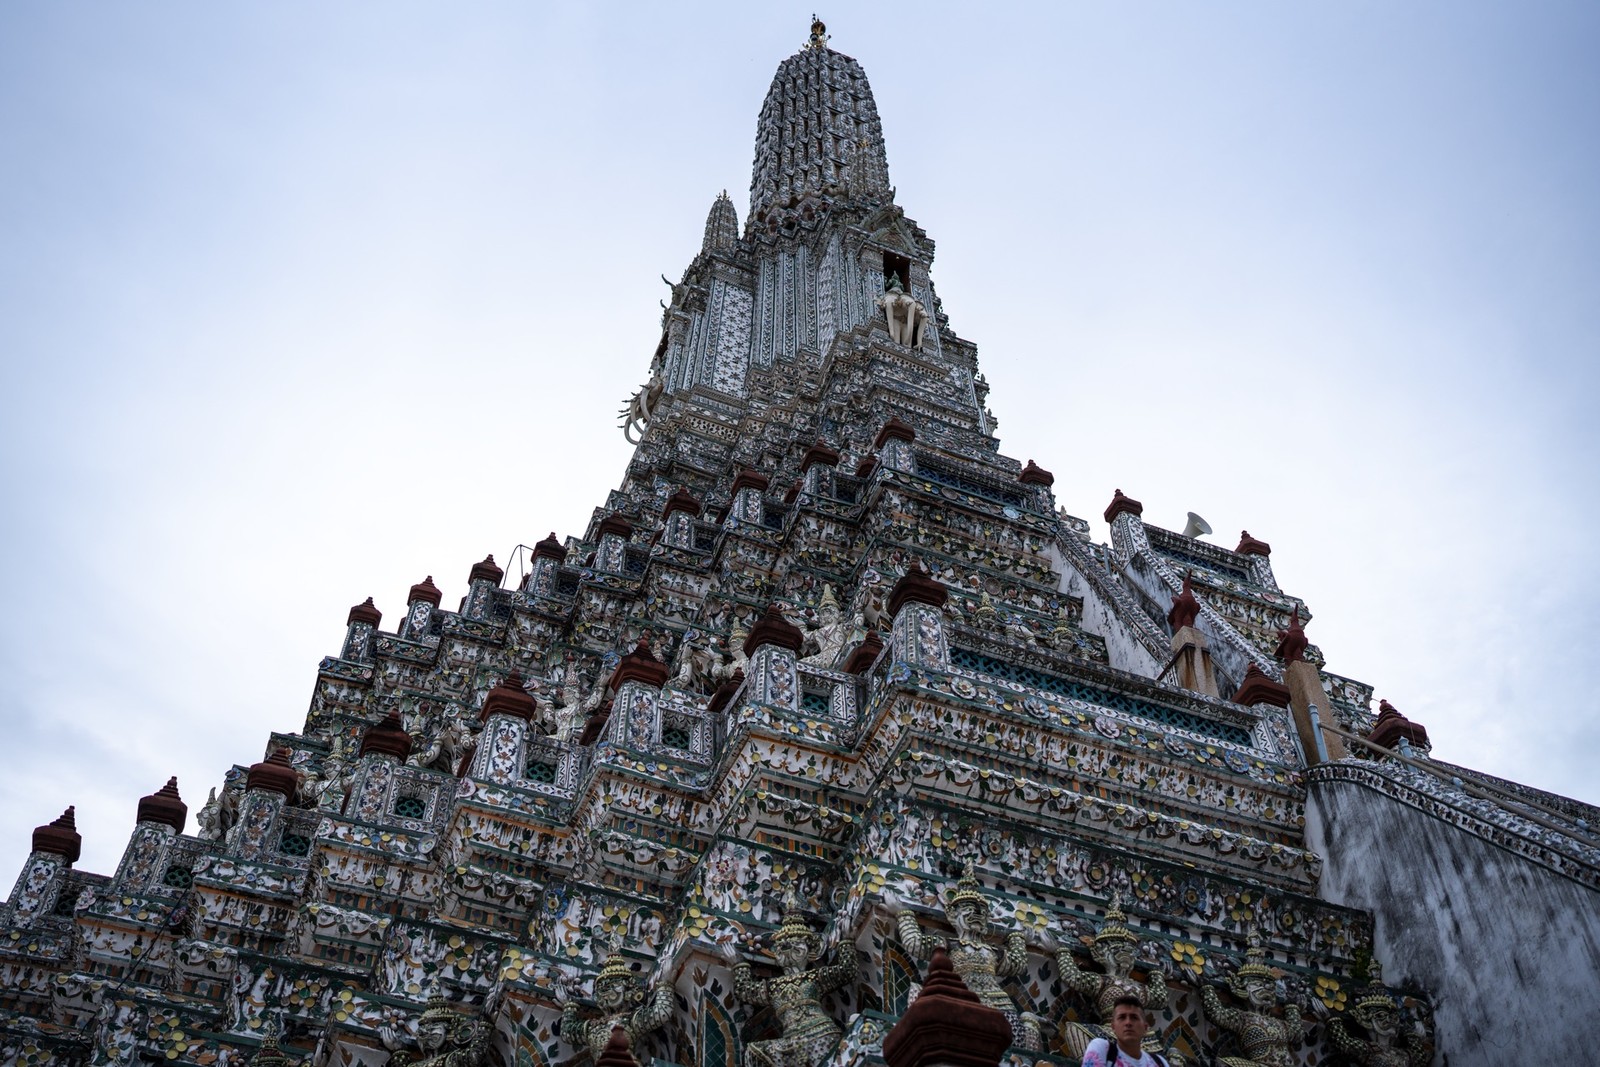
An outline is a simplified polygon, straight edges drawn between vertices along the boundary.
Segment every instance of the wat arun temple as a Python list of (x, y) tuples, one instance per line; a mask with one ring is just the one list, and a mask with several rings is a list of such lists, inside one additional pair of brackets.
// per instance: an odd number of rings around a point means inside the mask
[(1002, 454), (974, 344), (954, 332), (931, 279), (935, 242), (894, 198), (881, 123), (865, 72), (815, 24), (800, 51), (781, 62), (759, 113), (747, 216), (723, 193), (638, 365), (646, 382), (622, 412), (632, 460), (583, 529), (540, 539), (507, 573), (492, 557), (470, 566), (469, 593), (451, 610), (427, 577), (399, 605), (361, 601), (319, 665), (301, 729), (240, 742), (241, 761), (208, 783), (169, 781), (128, 805), (132, 831), (115, 872), (82, 872), (70, 796), (38, 796), (40, 825), (0, 914), (0, 1064), (311, 1067), (1035, 1067), (1076, 1065), (1129, 995), (1145, 1010), (1152, 1061), (1186, 1067), (1600, 1063), (1589, 1029), (1600, 986), (1600, 809), (1431, 758), (1428, 729), (1327, 666), (1307, 602), (1276, 583), (1269, 543), (1247, 532), (1221, 543), (1144, 523), (1136, 491), (1107, 500), (1108, 544), (1056, 504), (1048, 462)]

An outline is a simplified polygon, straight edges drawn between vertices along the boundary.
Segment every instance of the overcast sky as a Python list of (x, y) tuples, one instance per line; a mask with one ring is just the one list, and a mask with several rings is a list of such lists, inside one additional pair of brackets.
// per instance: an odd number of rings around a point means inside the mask
[[(10, 608), (0, 626), (0, 703), (10, 756), (0, 790), (0, 879), (23, 863), (29, 830), (76, 803), (87, 869), (112, 873), (139, 798), (176, 773), (192, 814), (229, 765), (261, 759), (268, 730), (301, 726), (320, 657), (339, 651), (348, 606), (372, 594), (392, 628), (409, 585), (431, 573), (454, 607), (473, 561), (556, 532), (579, 533), (628, 460), (615, 410), (644, 377), (659, 334), (659, 301), (698, 248), (706, 210), (725, 187), (745, 218), (755, 117), (776, 65), (805, 39), (810, 4), (613, 6), (352, 4), (11, 4), (0, 7), (0, 533)], [(977, 13), (969, 3), (823, 9), (836, 48), (862, 61), (876, 93), (899, 202), (939, 243), (933, 278), (955, 329), (978, 344), (1005, 453), (1055, 471), (1057, 498), (1107, 536), (1099, 515), (1117, 487), (1144, 501), (1147, 521), (1176, 528), (1195, 509), (1230, 548), (1242, 527), (1271, 542), (1281, 585), (1307, 601), (1330, 670), (1364, 680), (1431, 731), (1437, 756), (1596, 802), (1597, 506), (1596, 358), (1600, 340), (1600, 5), (1387, 1), (1379, 3), (1060, 3)]]

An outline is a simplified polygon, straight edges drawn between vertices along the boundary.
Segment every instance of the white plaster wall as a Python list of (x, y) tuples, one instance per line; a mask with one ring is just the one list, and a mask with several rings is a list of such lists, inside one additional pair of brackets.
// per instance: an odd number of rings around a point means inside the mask
[(1082, 626), (1087, 631), (1105, 639), (1110, 666), (1146, 677), (1153, 678), (1164, 664), (1154, 658), (1119, 613), (1116, 607), (1102, 598), (1091, 583), (1080, 574), (1075, 564), (1054, 544), (1046, 544), (1042, 554), (1048, 558), (1059, 577), (1059, 591), (1082, 598), (1083, 604)]
[(1435, 997), (1438, 1064), (1450, 1067), (1504, 1067), (1511, 1064), (1600, 1063), (1593, 1022), (1600, 1007), (1600, 894), (1367, 786), (1347, 781), (1312, 781), (1307, 802), (1306, 846), (1326, 858), (1320, 895), (1332, 902), (1369, 911), (1375, 916), (1375, 953), (1388, 983), (1417, 983)]

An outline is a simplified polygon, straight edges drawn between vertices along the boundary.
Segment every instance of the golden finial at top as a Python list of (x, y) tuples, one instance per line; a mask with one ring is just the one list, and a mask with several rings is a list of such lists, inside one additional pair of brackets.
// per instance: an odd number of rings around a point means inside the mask
[(814, 13), (810, 34), (804, 48), (816, 50), (826, 49), (829, 36), (826, 32), (826, 26)]

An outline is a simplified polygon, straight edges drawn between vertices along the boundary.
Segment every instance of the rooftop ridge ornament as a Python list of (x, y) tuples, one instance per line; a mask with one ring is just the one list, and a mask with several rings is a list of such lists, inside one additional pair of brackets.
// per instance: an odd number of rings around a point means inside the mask
[(827, 33), (825, 23), (813, 13), (810, 32), (802, 50), (827, 50), (830, 37)]
[(1193, 592), (1191, 578), (1192, 572), (1185, 572), (1180, 593), (1173, 596), (1167, 620), (1174, 634), (1185, 628), (1194, 626), (1202, 608)]
[(1279, 642), (1274, 655), (1286, 665), (1301, 660), (1309, 644), (1300, 621), (1299, 604), (1295, 603), (1287, 629), (1279, 632)]

